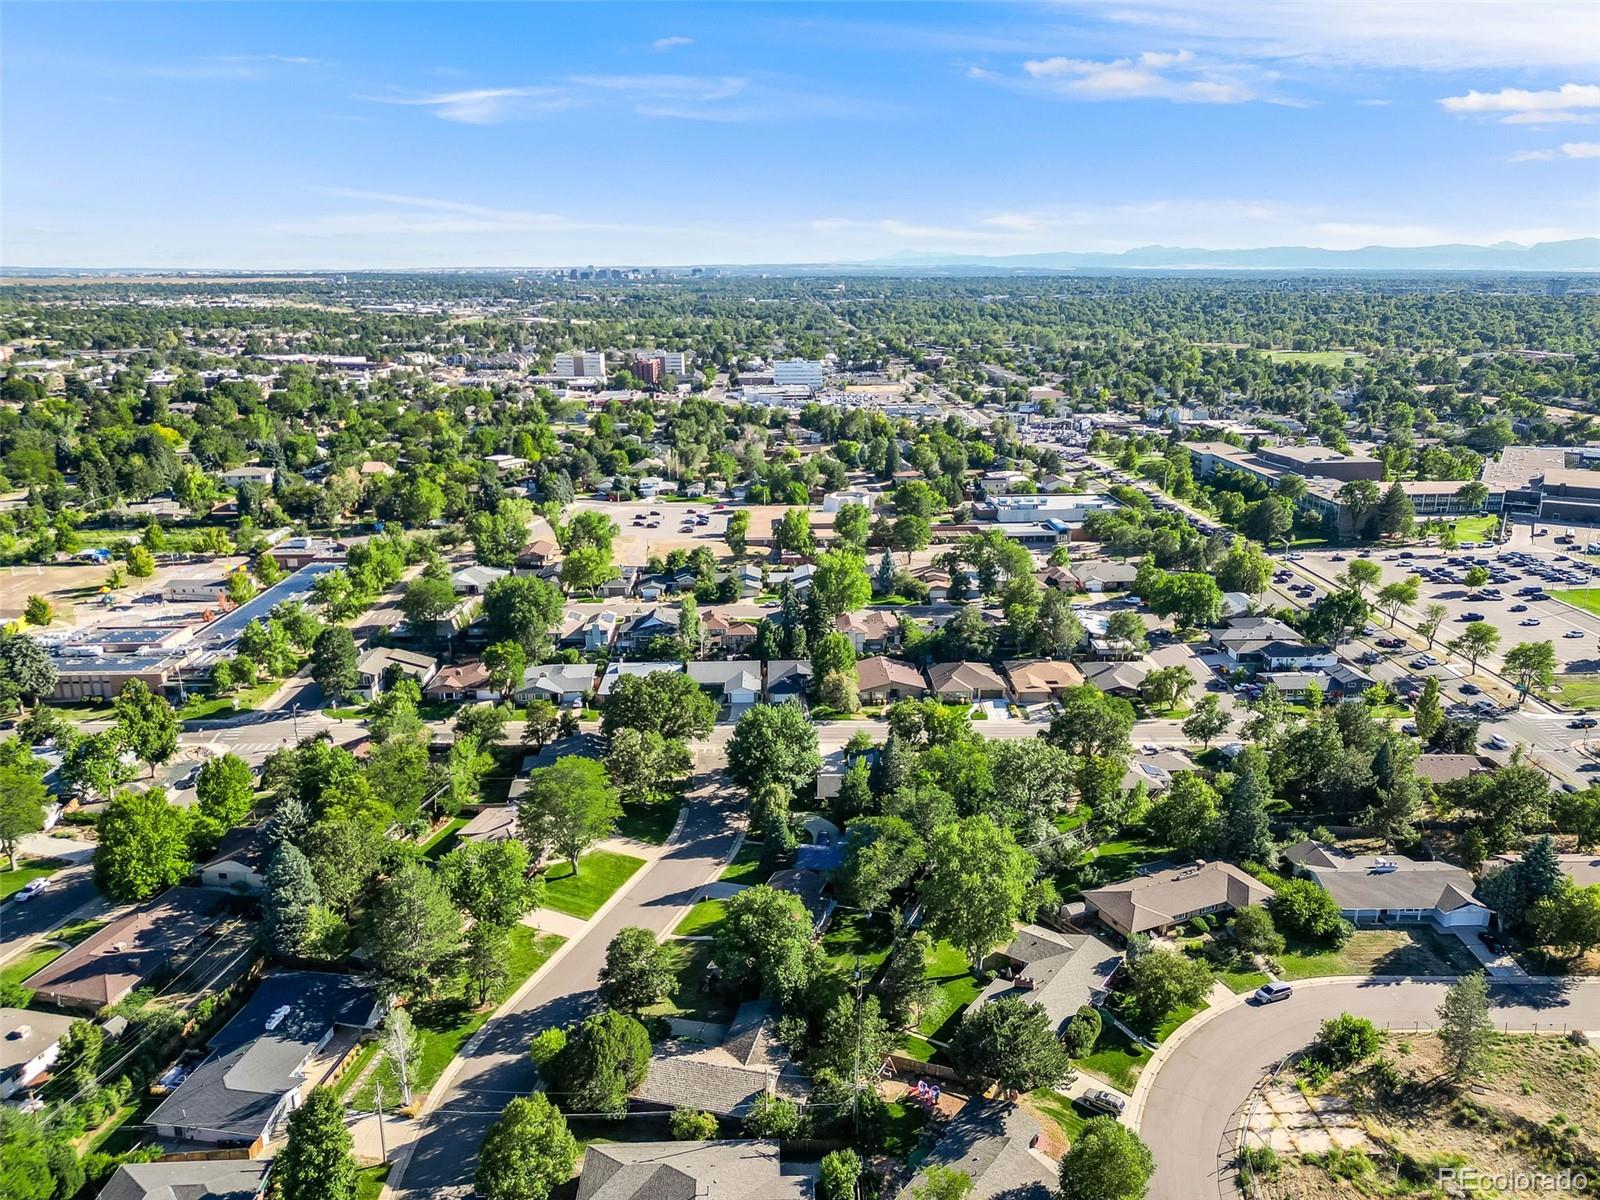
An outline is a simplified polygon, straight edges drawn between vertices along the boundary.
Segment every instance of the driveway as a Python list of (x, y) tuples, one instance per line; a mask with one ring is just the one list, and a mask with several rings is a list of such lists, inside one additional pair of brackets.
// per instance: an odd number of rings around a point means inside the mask
[(683, 828), (661, 857), (562, 955), (510, 1010), (488, 1023), (473, 1040), (442, 1095), (430, 1098), (431, 1111), (423, 1120), (412, 1155), (390, 1190), (407, 1200), (471, 1194), (476, 1152), (487, 1127), (512, 1096), (530, 1094), (538, 1081), (527, 1052), (532, 1037), (543, 1029), (582, 1018), (595, 1004), (598, 977), (609, 941), (624, 926), (639, 926), (665, 933), (732, 851), (737, 833), (733, 819), (742, 807), (742, 794), (715, 774), (702, 773), (688, 801), (689, 811)]
[[(1447, 985), (1442, 982), (1375, 978), (1298, 984), (1290, 1000), (1260, 1009), (1240, 1004), (1199, 1025), (1170, 1052), (1146, 1088), (1143, 1110), (1136, 1115), (1140, 1132), (1155, 1156), (1156, 1170), (1149, 1192), (1150, 1200), (1199, 1200), (1213, 1196), (1232, 1198), (1237, 1194), (1225, 1165), (1231, 1157), (1234, 1117), (1258, 1082), (1280, 1059), (1312, 1042), (1322, 1021), (1349, 1012), (1370, 1018), (1382, 1028), (1408, 1029), (1432, 1027)], [(1516, 1031), (1600, 1030), (1600, 980), (1551, 980), (1493, 988), (1496, 1025)]]

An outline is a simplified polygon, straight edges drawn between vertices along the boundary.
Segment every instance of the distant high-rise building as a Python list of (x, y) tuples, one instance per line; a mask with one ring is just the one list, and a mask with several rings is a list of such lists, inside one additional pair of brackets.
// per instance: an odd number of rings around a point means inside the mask
[(655, 384), (661, 383), (666, 373), (663, 362), (660, 358), (639, 356), (634, 358), (630, 367), (631, 372), (638, 378), (646, 383)]
[(606, 359), (603, 351), (564, 351), (555, 356), (552, 374), (561, 378), (591, 378), (602, 379), (606, 377)]
[(772, 377), (774, 386), (800, 386), (820, 390), (823, 383), (823, 362), (795, 358), (773, 362), (772, 368)]
[(691, 356), (689, 352), (653, 349), (638, 351), (635, 357), (639, 360), (654, 360), (660, 362), (663, 371), (667, 374), (682, 376), (687, 374)]

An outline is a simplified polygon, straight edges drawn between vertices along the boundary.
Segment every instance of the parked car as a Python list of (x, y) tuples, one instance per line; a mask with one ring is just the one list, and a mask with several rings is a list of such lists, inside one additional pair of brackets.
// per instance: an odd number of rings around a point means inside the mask
[(1291, 984), (1282, 980), (1270, 982), (1258, 988), (1251, 998), (1253, 1003), (1260, 1005), (1265, 1005), (1288, 999), (1292, 995), (1293, 989)]
[(29, 882), (14, 895), (13, 899), (19, 903), (25, 903), (49, 889), (50, 882), (49, 877), (39, 877)]
[(1536, 618), (1528, 617), (1520, 621), (1519, 625), (1523, 627), (1532, 627), (1540, 625), (1540, 621)]
[(1096, 1089), (1085, 1092), (1078, 1099), (1078, 1103), (1089, 1110), (1119, 1117), (1124, 1110), (1126, 1102), (1122, 1097), (1102, 1089)]

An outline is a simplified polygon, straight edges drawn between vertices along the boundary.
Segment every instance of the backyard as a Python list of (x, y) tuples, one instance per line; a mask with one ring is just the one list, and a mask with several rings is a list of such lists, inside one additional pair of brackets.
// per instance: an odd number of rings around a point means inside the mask
[(595, 850), (580, 856), (578, 869), (575, 873), (570, 863), (564, 861), (546, 868), (543, 907), (584, 919), (592, 917), (606, 902), (644, 864), (644, 860), (634, 856), (602, 850)]
[(663, 944), (663, 952), (678, 983), (677, 991), (672, 999), (656, 1005), (645, 1011), (650, 1016), (675, 1017), (719, 1023), (731, 1019), (735, 1004), (728, 998), (714, 994), (709, 987), (712, 948), (710, 943), (670, 939)]

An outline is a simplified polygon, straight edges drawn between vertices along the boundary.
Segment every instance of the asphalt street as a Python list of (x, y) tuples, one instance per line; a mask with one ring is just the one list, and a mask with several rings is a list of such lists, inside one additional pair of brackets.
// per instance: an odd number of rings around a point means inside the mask
[(19, 903), (13, 900), (0, 907), (0, 962), (6, 961), (22, 950), (26, 944), (39, 935), (55, 928), (84, 906), (98, 899), (98, 892), (92, 881), (92, 868), (87, 863), (60, 871), (54, 875), (47, 890), (30, 901)]
[(470, 1195), (477, 1148), (488, 1125), (512, 1096), (530, 1094), (538, 1081), (527, 1052), (532, 1036), (544, 1029), (583, 1017), (597, 1002), (598, 977), (609, 941), (622, 927), (640, 926), (661, 934), (674, 924), (699, 887), (713, 877), (733, 848), (741, 796), (717, 776), (701, 775), (701, 785), (690, 794), (685, 825), (664, 856), (648, 867), (617, 903), (594, 922), (553, 967), (506, 1012), (489, 1022), (464, 1055), (444, 1094), (433, 1101), (409, 1161), (393, 1192), (407, 1200)]
[[(1300, 983), (1290, 1000), (1262, 1008), (1241, 1004), (1197, 1027), (1168, 1057), (1151, 1083), (1138, 1128), (1157, 1160), (1149, 1200), (1184, 1200), (1237, 1195), (1226, 1166), (1232, 1154), (1232, 1120), (1259, 1080), (1286, 1056), (1312, 1042), (1322, 1021), (1346, 1012), (1367, 1017), (1384, 1029), (1431, 1028), (1447, 985), (1441, 982), (1375, 978), (1321, 983)], [(1496, 1024), (1513, 1031), (1600, 1030), (1600, 980), (1551, 979), (1493, 989)]]

